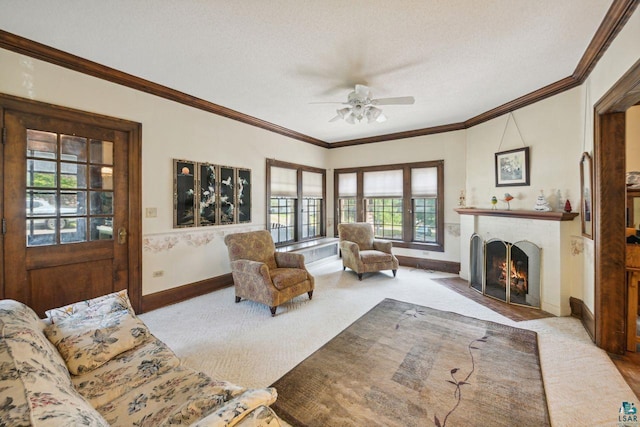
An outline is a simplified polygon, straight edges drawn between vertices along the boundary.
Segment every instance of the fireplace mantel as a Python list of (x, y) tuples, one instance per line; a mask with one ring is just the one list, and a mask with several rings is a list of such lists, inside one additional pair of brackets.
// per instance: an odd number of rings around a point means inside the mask
[(554, 221), (571, 221), (579, 214), (576, 212), (551, 212), (527, 210), (510, 210), (488, 209), (464, 208), (458, 208), (454, 211), (462, 215), (485, 216), (492, 216), (503, 217), (520, 218), (541, 220)]

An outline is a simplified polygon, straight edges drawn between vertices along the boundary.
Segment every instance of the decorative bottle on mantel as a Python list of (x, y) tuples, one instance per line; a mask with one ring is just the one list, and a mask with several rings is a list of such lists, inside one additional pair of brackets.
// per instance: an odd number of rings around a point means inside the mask
[(541, 191), (539, 196), (537, 198), (536, 203), (534, 207), (534, 210), (539, 211), (550, 211), (552, 210), (544, 195), (543, 191)]

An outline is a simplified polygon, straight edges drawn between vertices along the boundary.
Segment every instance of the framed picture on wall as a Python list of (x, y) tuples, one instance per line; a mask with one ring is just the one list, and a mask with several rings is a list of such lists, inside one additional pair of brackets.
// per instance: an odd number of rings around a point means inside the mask
[(217, 169), (216, 165), (205, 163), (198, 163), (199, 179), (199, 208), (198, 225), (205, 226), (215, 225), (217, 222)]
[(187, 227), (191, 227), (196, 225), (196, 219), (195, 215), (196, 201), (195, 193), (196, 177), (197, 171), (195, 162), (183, 160), (174, 159), (173, 163), (174, 179), (174, 228)]
[(496, 187), (515, 186), (530, 186), (529, 159), (529, 147), (522, 148), (495, 153), (495, 177)]
[(244, 223), (251, 222), (251, 198), (252, 194), (251, 181), (251, 170), (238, 168), (237, 171), (237, 223)]
[(220, 195), (219, 199), (220, 217), (220, 224), (230, 224), (234, 223), (235, 219), (236, 200), (235, 199), (235, 169), (232, 167), (220, 166), (219, 181), (219, 187)]

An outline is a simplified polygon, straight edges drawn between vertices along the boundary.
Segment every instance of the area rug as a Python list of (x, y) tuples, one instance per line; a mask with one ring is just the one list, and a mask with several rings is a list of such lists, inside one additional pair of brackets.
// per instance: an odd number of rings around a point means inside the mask
[(537, 336), (534, 332), (390, 299), (385, 299), (326, 344), (274, 383), (279, 396), (273, 407), (277, 414), (293, 426), (441, 426), (550, 426), (538, 354)]

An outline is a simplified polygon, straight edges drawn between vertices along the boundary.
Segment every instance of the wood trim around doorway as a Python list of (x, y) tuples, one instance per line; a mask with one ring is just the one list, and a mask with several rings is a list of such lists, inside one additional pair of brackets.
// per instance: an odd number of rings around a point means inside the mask
[[(57, 119), (75, 122), (117, 130), (127, 134), (129, 187), (128, 189), (129, 203), (127, 215), (128, 229), (127, 241), (129, 258), (127, 290), (134, 310), (140, 312), (142, 305), (142, 279), (141, 275), (142, 263), (142, 203), (141, 198), (142, 184), (141, 165), (142, 157), (141, 150), (142, 140), (140, 123), (78, 110), (0, 93), (0, 113), (4, 110), (9, 110), (53, 117)], [(2, 253), (0, 251), (0, 297), (4, 298), (4, 269)], [(4, 170), (0, 169), (0, 184), (5, 185), (6, 181)], [(3, 114), (0, 115), (0, 127), (4, 128), (2, 121)], [(0, 203), (0, 212), (4, 213), (4, 207)]]
[(626, 291), (625, 268), (625, 212), (624, 207), (626, 202), (625, 171), (625, 111), (640, 100), (640, 59), (629, 70), (594, 106), (594, 197), (595, 299), (595, 341), (597, 346), (611, 353), (624, 354), (626, 346)]

